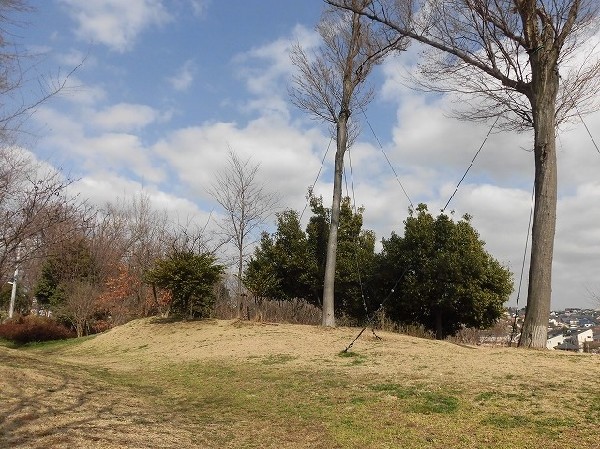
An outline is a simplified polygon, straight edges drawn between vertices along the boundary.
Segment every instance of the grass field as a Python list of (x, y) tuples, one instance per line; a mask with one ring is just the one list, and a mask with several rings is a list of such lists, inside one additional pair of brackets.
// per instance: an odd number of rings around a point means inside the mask
[(210, 321), (172, 323), (149, 319), (136, 321), (93, 338), (17, 348), (0, 347), (0, 448), (434, 448), (600, 448), (600, 357), (592, 355), (496, 348), (474, 348), (380, 332), (381, 341), (366, 331), (348, 353), (340, 353), (358, 333), (357, 329)]

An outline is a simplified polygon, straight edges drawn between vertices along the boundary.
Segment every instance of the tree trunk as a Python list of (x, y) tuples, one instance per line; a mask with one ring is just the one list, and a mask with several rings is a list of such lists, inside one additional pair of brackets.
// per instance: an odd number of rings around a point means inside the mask
[(238, 268), (237, 291), (237, 319), (243, 319), (243, 306), (244, 308), (242, 293), (242, 285), (243, 263), (243, 252), (241, 248), (239, 251)]
[(559, 81), (557, 66), (547, 59), (539, 61), (532, 58), (533, 89), (530, 98), (532, 108), (534, 128), (535, 185), (535, 203), (532, 230), (532, 241), (526, 314), (518, 346), (541, 349), (546, 348), (548, 322), (551, 306), (551, 283), (553, 252), (556, 223), (557, 195), (557, 172), (555, 122), (555, 104)]
[(435, 313), (436, 338), (438, 340), (442, 340), (444, 337), (443, 332), (443, 328), (442, 313), (441, 309), (437, 309)]
[(337, 146), (335, 158), (333, 198), (331, 212), (331, 223), (329, 232), (324, 280), (322, 326), (335, 327), (334, 302), (334, 290), (336, 266), (337, 246), (337, 238), (339, 226), (342, 186), (342, 182), (344, 155), (347, 147), (347, 133), (348, 113), (342, 110), (339, 117), (336, 130), (337, 138)]

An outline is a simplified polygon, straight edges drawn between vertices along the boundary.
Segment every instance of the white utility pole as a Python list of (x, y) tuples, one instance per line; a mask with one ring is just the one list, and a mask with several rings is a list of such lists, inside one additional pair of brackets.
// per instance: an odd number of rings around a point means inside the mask
[(19, 272), (20, 254), (20, 246), (17, 250), (17, 254), (16, 265), (12, 283), (12, 287), (11, 296), (8, 315), (9, 319), (13, 317), (17, 288), (17, 280)]

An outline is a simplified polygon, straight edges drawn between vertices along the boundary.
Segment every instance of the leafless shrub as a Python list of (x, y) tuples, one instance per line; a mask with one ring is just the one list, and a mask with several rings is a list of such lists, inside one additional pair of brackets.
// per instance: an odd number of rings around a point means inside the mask
[[(320, 324), (322, 314), (321, 309), (301, 299), (295, 299), (286, 301), (263, 300), (261, 304), (251, 301), (248, 303), (247, 318), (267, 322), (316, 325)], [(237, 318), (237, 303), (234, 299), (224, 298), (216, 302), (214, 309), (213, 316), (220, 319), (230, 319)]]

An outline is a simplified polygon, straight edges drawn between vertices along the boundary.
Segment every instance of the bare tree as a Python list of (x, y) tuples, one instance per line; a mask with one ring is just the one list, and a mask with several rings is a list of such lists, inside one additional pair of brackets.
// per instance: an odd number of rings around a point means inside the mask
[(210, 189), (210, 193), (223, 209), (225, 213), (224, 219), (219, 223), (224, 236), (228, 242), (232, 242), (236, 249), (237, 283), (237, 314), (239, 319), (243, 317), (244, 296), (242, 281), (246, 255), (250, 246), (254, 242), (251, 237), (258, 231), (265, 221), (273, 212), (278, 202), (277, 196), (266, 191), (263, 184), (257, 178), (259, 164), (253, 164), (250, 159), (242, 160), (235, 152), (230, 150), (228, 155), (227, 166), (217, 174), (216, 179)]
[(146, 282), (146, 275), (158, 260), (162, 258), (174, 247), (179, 247), (179, 241), (186, 239), (176, 234), (186, 233), (187, 229), (174, 228), (169, 221), (166, 212), (154, 209), (151, 202), (151, 198), (145, 191), (107, 204), (98, 213), (93, 228), (88, 234), (90, 249), (98, 261), (99, 297), (99, 304), (104, 312), (110, 316), (110, 324), (121, 324), (133, 318), (163, 312), (164, 304), (160, 301), (162, 292), (157, 291)]
[(11, 146), (22, 131), (22, 126), (39, 106), (66, 88), (68, 80), (77, 67), (64, 76), (59, 73), (55, 76), (42, 76), (36, 69), (33, 55), (27, 53), (19, 43), (12, 41), (17, 35), (16, 30), (25, 24), (18, 17), (33, 10), (26, 0), (0, 0), (0, 226), (2, 233), (0, 240), (0, 282), (4, 282), (7, 270), (12, 271), (7, 265), (16, 262), (17, 248), (22, 247), (20, 262), (27, 263), (33, 256), (37, 257), (44, 244), (44, 231), (62, 223), (81, 210), (81, 203), (76, 204), (75, 199), (67, 197), (66, 190), (71, 181), (63, 179), (58, 173), (45, 170), (17, 148)]
[(372, 90), (365, 88), (365, 82), (372, 69), (390, 52), (404, 48), (404, 38), (396, 36), (390, 39), (386, 30), (369, 23), (361, 14), (371, 2), (367, 0), (352, 0), (348, 2), (354, 11), (349, 13), (338, 9), (330, 9), (325, 12), (317, 28), (323, 42), (322, 46), (315, 54), (310, 56), (298, 45), (292, 51), (291, 58), (299, 73), (294, 78), (294, 87), (290, 95), (295, 105), (311, 114), (314, 118), (330, 123), (336, 139), (336, 149), (334, 171), (334, 182), (330, 230), (328, 239), (323, 296), (323, 326), (335, 327), (334, 304), (334, 289), (337, 249), (337, 237), (339, 224), (344, 156), (357, 133), (356, 122), (352, 120), (352, 114), (363, 109), (372, 98)]
[(57, 172), (48, 169), (18, 148), (0, 148), (0, 228), (3, 232), (0, 236), (0, 278), (3, 282), (14, 267), (13, 262), (20, 247), (21, 250), (20, 261), (26, 263), (31, 259), (44, 257), (52, 249), (53, 245), (68, 239), (70, 235), (80, 230), (93, 214), (87, 206), (76, 197), (70, 196), (67, 191), (72, 182)]
[(519, 346), (545, 348), (547, 335), (547, 324), (551, 303), (551, 276), (556, 219), (557, 187), (556, 134), (559, 124), (578, 114), (593, 110), (596, 106), (600, 65), (593, 48), (584, 49), (586, 38), (596, 31), (599, 4), (594, 0), (423, 0), (419, 2), (408, 0), (372, 0), (366, 8), (359, 9), (349, 0), (325, 0), (328, 4), (362, 14), (401, 36), (407, 36), (431, 48), (421, 66), (423, 75), (440, 82), (427, 84), (439, 90), (448, 90), (479, 98), (478, 106), (462, 113), (464, 118), (481, 120), (500, 116), (504, 127), (520, 130), (533, 128), (535, 169), (535, 200), (527, 309)]
[(74, 280), (67, 285), (65, 295), (65, 299), (59, 308), (58, 312), (69, 319), (75, 328), (77, 333), (77, 337), (81, 337), (85, 334), (89, 334), (89, 322), (98, 308), (98, 303), (99, 289), (98, 285), (87, 280)]

